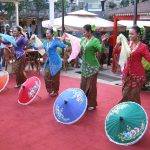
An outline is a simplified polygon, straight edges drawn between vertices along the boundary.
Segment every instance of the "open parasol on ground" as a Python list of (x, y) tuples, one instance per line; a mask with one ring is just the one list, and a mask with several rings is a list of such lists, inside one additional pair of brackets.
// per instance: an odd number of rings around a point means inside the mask
[(16, 41), (15, 41), (14, 37), (6, 34), (0, 34), (0, 38), (1, 37), (5, 40), (9, 42), (16, 47), (17, 47)]
[(22, 84), (22, 85), (19, 91), (18, 103), (19, 103), (23, 105), (27, 105), (33, 101), (37, 95), (40, 89), (41, 85), (41, 83), (40, 79), (34, 76), (29, 78)]
[(9, 80), (9, 73), (6, 71), (1, 70), (0, 73), (0, 92), (5, 89), (6, 86)]
[(54, 104), (53, 111), (55, 119), (60, 123), (65, 124), (72, 124), (78, 121), (84, 114), (87, 108), (87, 98), (83, 91), (81, 89), (77, 88), (69, 88), (62, 92), (57, 98)]
[(146, 131), (148, 124), (148, 118), (146, 113), (143, 107), (140, 105), (134, 102), (123, 102), (113, 107), (108, 114), (105, 121), (105, 131), (107, 136), (111, 142), (121, 145), (130, 145), (134, 144), (140, 140), (143, 136)]

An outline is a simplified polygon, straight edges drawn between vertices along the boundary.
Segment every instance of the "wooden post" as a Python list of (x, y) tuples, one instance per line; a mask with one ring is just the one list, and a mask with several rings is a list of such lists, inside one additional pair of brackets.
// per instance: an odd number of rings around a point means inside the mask
[(62, 0), (62, 34), (63, 34), (65, 29), (64, 26), (64, 0)]
[(137, 0), (134, 0), (134, 18), (133, 25), (136, 25), (137, 23)]
[(114, 28), (113, 41), (113, 48), (115, 46), (117, 37), (118, 29), (117, 23), (118, 19), (117, 16), (114, 16)]

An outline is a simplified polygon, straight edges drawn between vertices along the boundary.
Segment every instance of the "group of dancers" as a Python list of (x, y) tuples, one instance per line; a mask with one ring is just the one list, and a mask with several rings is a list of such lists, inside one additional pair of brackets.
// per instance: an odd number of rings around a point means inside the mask
[[(141, 61), (143, 57), (150, 63), (150, 53), (148, 48), (145, 44), (140, 41), (140, 28), (137, 26), (133, 26), (129, 31), (129, 41), (128, 43), (130, 51), (129, 55), (126, 60), (122, 74), (122, 93), (123, 97), (119, 102), (129, 101), (133, 101), (141, 104), (140, 93), (141, 89), (143, 85), (146, 81), (146, 77), (144, 68)], [(95, 110), (97, 106), (97, 78), (99, 70), (100, 65), (98, 60), (96, 56), (96, 52), (101, 53), (105, 47), (104, 42), (108, 37), (106, 34), (99, 39), (94, 36), (94, 30), (90, 24), (88, 24), (83, 27), (83, 37), (80, 42), (81, 49), (82, 53), (81, 76), (81, 80), (80, 87), (85, 93), (87, 97), (88, 101), (88, 105), (87, 110)], [(63, 37), (58, 40), (54, 36), (54, 32), (52, 28), (46, 30), (46, 38), (43, 43), (43, 47), (46, 53), (46, 60), (44, 64), (44, 76), (45, 86), (47, 91), (51, 97), (56, 97), (59, 93), (60, 77), (60, 73), (62, 66), (62, 61), (57, 51), (57, 47), (64, 48), (68, 47), (64, 44), (65, 38)], [(16, 83), (15, 87), (18, 88), (26, 81), (27, 77), (25, 73), (25, 60), (26, 54), (24, 48), (28, 44), (28, 40), (22, 33), (22, 29), (19, 25), (13, 28), (13, 35), (16, 42), (16, 48), (14, 45), (14, 53), (16, 60), (14, 69), (16, 77)], [(120, 40), (118, 40), (113, 50), (113, 56), (120, 55), (121, 47), (123, 46)], [(1, 39), (0, 40), (3, 44), (8, 44), (9, 42), (5, 40)]]

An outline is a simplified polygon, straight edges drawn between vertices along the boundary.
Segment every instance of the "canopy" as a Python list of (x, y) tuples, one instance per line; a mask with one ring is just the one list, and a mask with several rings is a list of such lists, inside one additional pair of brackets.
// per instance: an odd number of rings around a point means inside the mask
[(84, 10), (79, 10), (77, 11), (76, 11), (68, 13), (68, 15), (72, 15), (81, 16), (96, 16), (98, 15)]
[[(64, 18), (64, 22), (65, 30), (68, 31), (82, 31), (83, 26), (86, 24), (88, 24), (95, 25), (98, 31), (103, 31), (107, 32), (109, 31), (113, 31), (113, 29), (114, 23), (112, 21), (108, 21), (108, 20), (97, 17), (96, 14), (91, 13), (87, 12), (82, 10), (83, 11), (79, 11), (70, 13), (66, 16)], [(61, 30), (62, 26), (62, 17), (54, 19), (54, 27), (55, 27), (59, 30)], [(50, 20), (44, 20), (46, 21), (42, 21), (42, 26), (45, 28), (47, 28), (51, 27)], [(118, 30), (121, 31), (125, 31), (126, 27), (121, 25), (118, 25)], [(79, 13), (81, 12), (81, 14)]]
[[(129, 20), (122, 20), (118, 21), (118, 23), (127, 27), (127, 29), (133, 26), (133, 21)], [(137, 26), (142, 27), (146, 26), (149, 27), (150, 27), (150, 21), (138, 21), (137, 19)]]

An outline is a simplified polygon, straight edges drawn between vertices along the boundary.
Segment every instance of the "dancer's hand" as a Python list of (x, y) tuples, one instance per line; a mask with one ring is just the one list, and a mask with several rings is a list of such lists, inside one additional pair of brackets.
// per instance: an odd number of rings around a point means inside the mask
[(121, 39), (118, 37), (117, 36), (116, 42), (116, 46), (120, 46), (121, 44)]
[(107, 33), (101, 36), (101, 40), (102, 42), (109, 38), (109, 35)]
[(60, 37), (60, 41), (63, 42), (66, 40), (62, 37)]
[(64, 42), (66, 39), (66, 37), (65, 32), (62, 37), (61, 36), (60, 41)]

